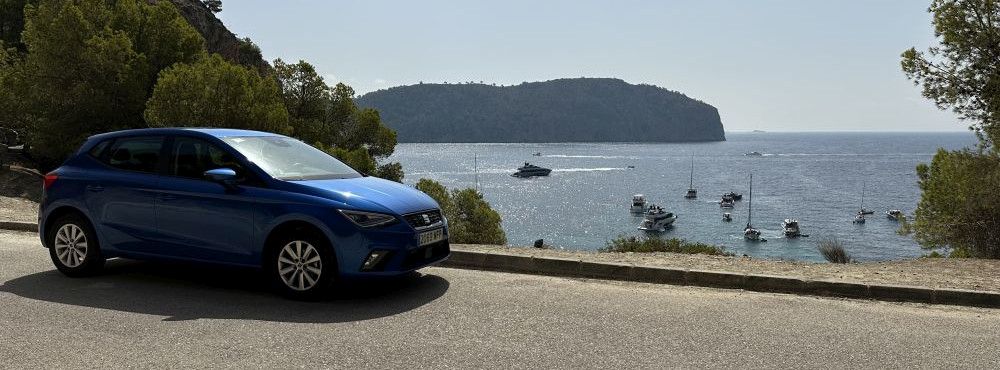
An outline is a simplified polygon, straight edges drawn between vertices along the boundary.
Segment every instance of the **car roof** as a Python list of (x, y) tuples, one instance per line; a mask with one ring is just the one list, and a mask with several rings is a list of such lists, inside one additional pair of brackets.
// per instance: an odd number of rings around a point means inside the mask
[(237, 129), (221, 128), (207, 128), (185, 127), (173, 127), (171, 128), (155, 128), (133, 129), (110, 132), (91, 136), (91, 139), (100, 139), (127, 136), (158, 135), (174, 135), (182, 133), (196, 132), (207, 135), (219, 138), (230, 137), (242, 137), (283, 136), (278, 134), (258, 131)]

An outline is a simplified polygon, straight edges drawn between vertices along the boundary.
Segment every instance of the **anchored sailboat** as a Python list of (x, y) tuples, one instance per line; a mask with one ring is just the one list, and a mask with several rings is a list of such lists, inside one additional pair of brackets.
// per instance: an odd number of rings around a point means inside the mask
[(761, 232), (753, 227), (751, 222), (752, 212), (752, 174), (750, 174), (750, 183), (748, 201), (748, 216), (747, 223), (746, 227), (744, 231), (744, 236), (746, 240), (753, 241), (759, 241), (763, 242), (767, 240), (761, 238)]
[(689, 187), (684, 197), (688, 199), (693, 199), (697, 198), (697, 191), (693, 186), (693, 174), (694, 168), (693, 157), (692, 155), (691, 161), (691, 165), (690, 180)]

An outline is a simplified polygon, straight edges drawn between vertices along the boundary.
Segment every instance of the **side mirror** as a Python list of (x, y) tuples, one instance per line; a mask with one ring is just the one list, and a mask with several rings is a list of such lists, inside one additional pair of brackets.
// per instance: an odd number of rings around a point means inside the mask
[(236, 182), (236, 178), (237, 174), (234, 170), (227, 168), (218, 168), (203, 172), (204, 177), (208, 179), (222, 184), (228, 187), (234, 186)]

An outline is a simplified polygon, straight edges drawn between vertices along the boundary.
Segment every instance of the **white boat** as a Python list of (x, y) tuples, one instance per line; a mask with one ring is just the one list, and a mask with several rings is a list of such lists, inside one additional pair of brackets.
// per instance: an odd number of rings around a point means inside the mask
[(693, 186), (693, 173), (694, 169), (693, 156), (691, 162), (690, 182), (689, 187), (684, 197), (688, 199), (693, 199), (697, 198), (697, 191)]
[(865, 215), (861, 212), (858, 212), (855, 216), (854, 220), (853, 221), (854, 224), (864, 224), (866, 221)]
[(677, 217), (673, 213), (667, 212), (661, 207), (652, 204), (644, 214), (644, 220), (636, 227), (640, 230), (650, 232), (661, 232), (670, 227)]
[(885, 212), (886, 215), (889, 219), (897, 221), (901, 220), (904, 216), (903, 212), (900, 210), (896, 209), (892, 209)]
[(630, 209), (630, 213), (643, 213), (646, 209), (646, 201), (643, 194), (635, 194), (632, 198), (632, 203)]
[(725, 212), (727, 213), (723, 213), (722, 220), (726, 222), (728, 222), (732, 221), (732, 218), (731, 213)]
[(744, 230), (744, 236), (746, 240), (753, 241), (767, 241), (761, 237), (761, 232), (753, 227), (751, 223), (752, 213), (752, 174), (750, 174), (750, 183), (748, 201), (748, 221)]
[(719, 203), (721, 208), (734, 208), (735, 200), (734, 202), (733, 198), (724, 196), (720, 202)]
[(793, 219), (785, 219), (782, 224), (783, 231), (786, 237), (797, 237), (801, 235), (798, 221)]

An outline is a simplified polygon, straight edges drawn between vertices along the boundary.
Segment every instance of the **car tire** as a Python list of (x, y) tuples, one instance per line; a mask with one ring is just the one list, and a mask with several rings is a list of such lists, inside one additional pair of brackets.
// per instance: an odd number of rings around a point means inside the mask
[(324, 237), (305, 231), (298, 230), (276, 238), (275, 242), (267, 248), (268, 254), (263, 267), (265, 273), (269, 278), (274, 289), (282, 295), (290, 299), (311, 301), (320, 299), (328, 293), (336, 280), (338, 274), (336, 262), (330, 245)]
[(101, 272), (105, 263), (105, 259), (101, 252), (99, 242), (96, 233), (88, 220), (81, 215), (73, 213), (62, 216), (57, 219), (48, 227), (45, 240), (53, 263), (58, 270), (66, 276), (75, 277), (93, 276)]

